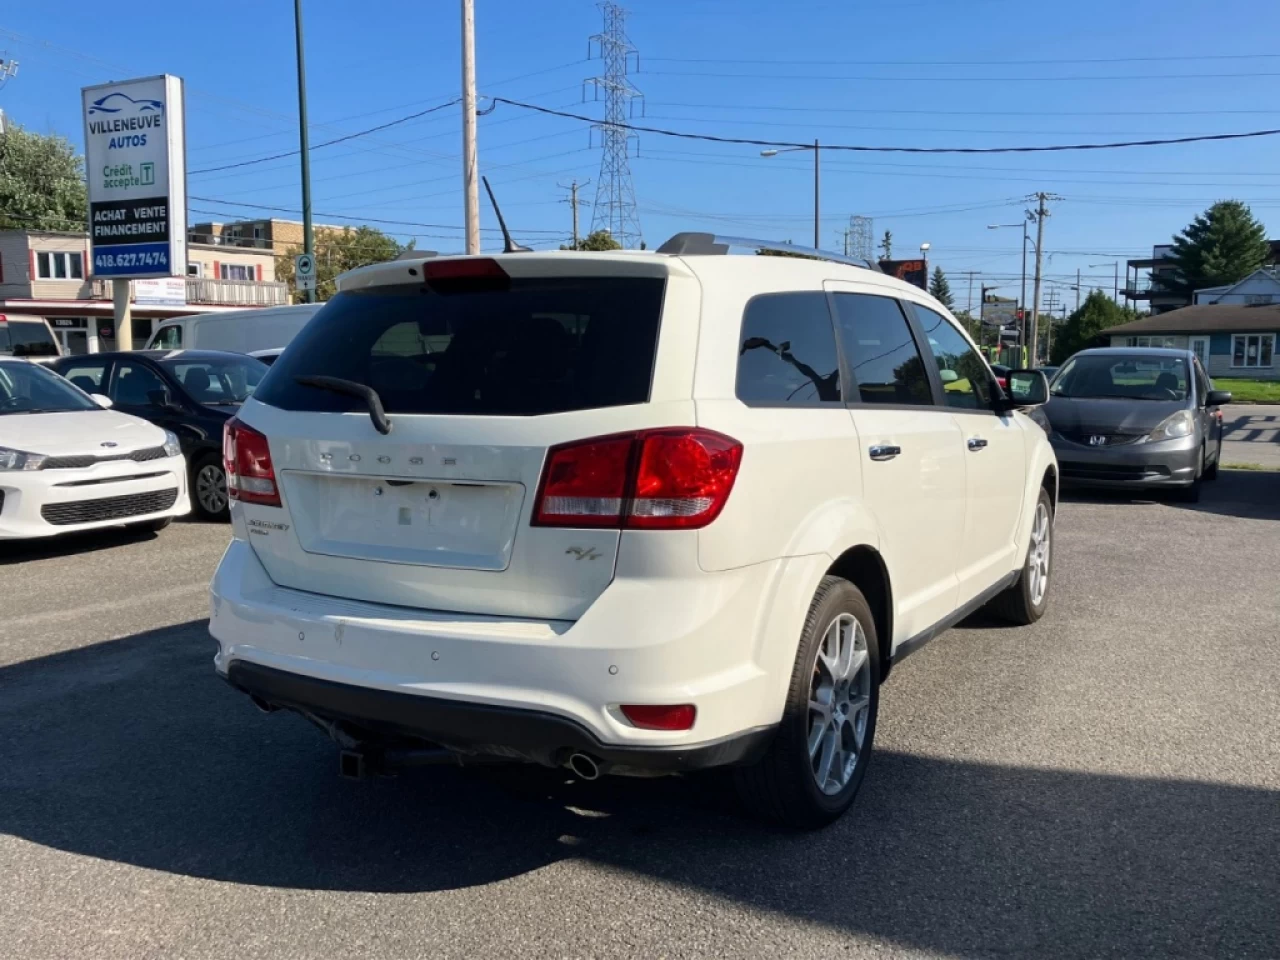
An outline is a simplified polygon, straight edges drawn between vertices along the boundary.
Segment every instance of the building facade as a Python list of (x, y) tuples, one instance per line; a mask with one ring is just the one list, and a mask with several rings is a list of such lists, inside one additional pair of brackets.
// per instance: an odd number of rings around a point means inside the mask
[(1196, 290), (1194, 294), (1194, 304), (1217, 304), (1260, 305), (1280, 303), (1280, 267), (1265, 267), (1236, 283), (1223, 286)]
[[(278, 256), (286, 255), (292, 247), (302, 248), (304, 241), (304, 228), (302, 222), (271, 218), (223, 223), (209, 222), (190, 225), (187, 231), (190, 242), (208, 245), (261, 249), (273, 252)], [(313, 224), (313, 231), (331, 231), (340, 232), (352, 228), (322, 224)]]
[[(25, 314), (45, 317), (55, 329), (65, 353), (80, 354), (115, 349), (111, 280), (92, 277), (89, 244), (87, 234), (0, 229), (0, 313)], [(187, 278), (133, 282), (133, 348), (144, 346), (156, 321), (172, 317), (230, 309), (284, 305), (290, 303), (287, 285), (276, 281), (274, 257), (269, 250), (231, 249), (214, 245), (188, 243)]]
[(1280, 338), (1280, 299), (1273, 303), (1245, 304), (1232, 303), (1196, 305), (1148, 317), (1109, 329), (1101, 336), (1108, 345), (1120, 347), (1165, 347), (1189, 349), (1197, 354), (1211, 377), (1263, 379), (1280, 379), (1280, 361), (1277, 357), (1277, 342)]
[[(1173, 287), (1178, 277), (1176, 268), (1171, 258), (1172, 245), (1154, 245), (1151, 258), (1127, 260), (1125, 284), (1121, 292), (1131, 306), (1146, 304), (1152, 314), (1158, 315), (1198, 303), (1215, 301), (1202, 301), (1191, 295), (1175, 292)], [(1280, 263), (1280, 240), (1270, 240), (1270, 257), (1265, 266), (1273, 267)], [(1211, 288), (1216, 291), (1230, 288)]]

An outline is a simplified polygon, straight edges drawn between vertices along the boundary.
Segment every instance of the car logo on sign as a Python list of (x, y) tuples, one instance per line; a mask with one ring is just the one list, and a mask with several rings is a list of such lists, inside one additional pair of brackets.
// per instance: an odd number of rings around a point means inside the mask
[(1098, 446), (1105, 445), (1107, 441), (1107, 437), (1104, 435), (1091, 435), (1089, 438), (1089, 444), (1092, 446)]
[(100, 442), (100, 446), (106, 448), (114, 448), (118, 446), (118, 443), (111, 441)]

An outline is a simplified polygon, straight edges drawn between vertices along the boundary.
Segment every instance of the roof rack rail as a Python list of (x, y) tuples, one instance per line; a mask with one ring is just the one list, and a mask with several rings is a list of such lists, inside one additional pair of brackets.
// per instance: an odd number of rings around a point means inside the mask
[(751, 248), (798, 255), (803, 257), (853, 266), (882, 273), (879, 265), (869, 260), (845, 256), (837, 253), (775, 241), (697, 232), (683, 232), (674, 235), (657, 249), (658, 253), (683, 256), (726, 255), (732, 247)]

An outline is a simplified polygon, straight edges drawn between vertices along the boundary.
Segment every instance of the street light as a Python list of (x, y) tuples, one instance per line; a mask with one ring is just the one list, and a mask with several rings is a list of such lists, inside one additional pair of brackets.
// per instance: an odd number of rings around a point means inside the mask
[(814, 240), (813, 245), (816, 250), (820, 247), (820, 142), (816, 139), (811, 147), (807, 145), (787, 148), (762, 150), (759, 155), (765, 158), (777, 156), (780, 154), (808, 150), (812, 150), (814, 155)]
[[(1113, 298), (1118, 304), (1118, 272), (1119, 260), (1111, 262), (1114, 272), (1114, 279)], [(1092, 264), (1087, 265), (1090, 269), (1109, 265), (1106, 263)]]

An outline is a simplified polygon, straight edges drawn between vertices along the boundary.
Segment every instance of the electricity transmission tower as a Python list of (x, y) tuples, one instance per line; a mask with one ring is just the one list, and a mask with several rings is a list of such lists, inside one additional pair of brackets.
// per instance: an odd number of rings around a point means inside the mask
[(603, 92), (606, 118), (592, 129), (599, 131), (603, 151), (592, 216), (591, 231), (607, 230), (625, 249), (641, 245), (642, 237), (629, 161), (631, 145), (635, 138), (623, 124), (634, 114), (633, 103), (644, 96), (628, 80), (628, 70), (634, 64), (638, 69), (638, 52), (628, 39), (625, 30), (626, 10), (610, 0), (598, 3), (604, 22), (602, 32), (590, 38), (589, 55), (597, 55), (604, 65), (604, 75), (589, 79), (598, 100)]
[(868, 217), (855, 215), (850, 218), (849, 256), (874, 262), (873, 236), (873, 220)]

